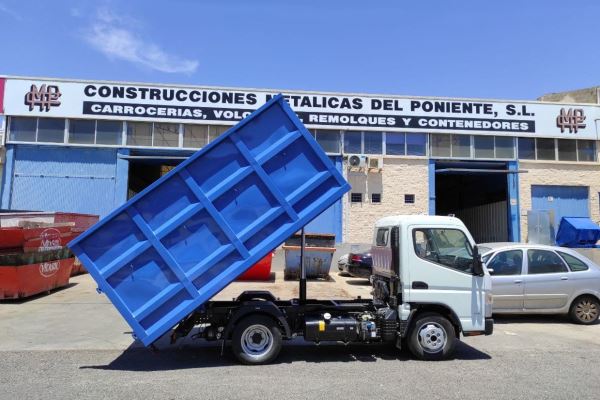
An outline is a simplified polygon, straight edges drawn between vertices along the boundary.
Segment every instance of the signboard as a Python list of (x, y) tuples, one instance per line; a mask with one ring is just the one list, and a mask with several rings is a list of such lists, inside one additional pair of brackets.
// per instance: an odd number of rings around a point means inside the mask
[[(366, 130), (442, 132), (465, 134), (483, 134), (592, 139), (598, 139), (594, 120), (600, 119), (600, 107), (593, 105), (570, 105), (546, 103), (434, 98), (421, 98), (304, 92), (287, 92), (283, 95), (305, 125), (312, 128)], [(124, 83), (55, 81), (40, 79), (7, 78), (5, 86), (5, 115), (162, 121), (181, 123), (234, 123), (242, 119), (277, 94), (277, 91), (131, 84)]]

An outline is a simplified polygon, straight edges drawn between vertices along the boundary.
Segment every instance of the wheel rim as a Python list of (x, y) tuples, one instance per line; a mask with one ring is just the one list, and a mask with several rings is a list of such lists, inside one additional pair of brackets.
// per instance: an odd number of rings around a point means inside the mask
[(436, 353), (442, 350), (446, 344), (447, 338), (446, 332), (444, 328), (439, 324), (434, 322), (429, 322), (421, 327), (418, 334), (419, 342), (424, 351), (430, 353)]
[(596, 303), (588, 299), (582, 299), (576, 306), (575, 312), (578, 319), (585, 322), (589, 322), (593, 321), (598, 318), (599, 312), (598, 307)]
[(263, 325), (251, 325), (243, 331), (241, 339), (241, 347), (245, 354), (254, 357), (259, 357), (269, 352), (273, 345), (273, 336), (270, 330)]

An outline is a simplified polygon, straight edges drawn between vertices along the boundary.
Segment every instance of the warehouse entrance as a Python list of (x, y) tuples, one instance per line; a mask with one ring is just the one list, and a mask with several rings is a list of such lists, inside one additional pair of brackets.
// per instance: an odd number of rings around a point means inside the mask
[[(517, 174), (509, 168), (508, 162), (470, 162), (436, 161), (435, 166), (435, 215), (452, 215), (462, 220), (470, 231), (477, 243), (494, 242), (503, 242), (517, 240), (514, 229), (519, 229), (514, 226), (513, 219), (518, 220), (516, 182), (512, 182)], [(511, 196), (511, 182), (513, 187), (515, 193)]]
[(126, 157), (129, 163), (128, 172), (127, 199), (131, 198), (143, 190), (168, 172), (192, 154), (193, 153), (166, 153), (162, 154), (141, 152), (136, 151)]

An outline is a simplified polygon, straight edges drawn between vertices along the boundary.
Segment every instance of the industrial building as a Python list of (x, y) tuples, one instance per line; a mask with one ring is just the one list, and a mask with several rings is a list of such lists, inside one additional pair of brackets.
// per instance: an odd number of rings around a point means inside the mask
[[(555, 102), (433, 98), (367, 94), (283, 91), (284, 96), (353, 188), (349, 194), (311, 223), (307, 230), (335, 233), (337, 242), (370, 243), (373, 223), (381, 216), (404, 213), (454, 215), (462, 219), (478, 241), (525, 241), (528, 237), (528, 212), (547, 211), (556, 224), (562, 216), (588, 216), (600, 222), (600, 167), (598, 152), (600, 105), (564, 103), (560, 96), (551, 97)], [(5, 124), (1, 209), (56, 210), (104, 215), (136, 194), (198, 149), (210, 142), (281, 90), (251, 89), (13, 77), (0, 77), (0, 110)]]

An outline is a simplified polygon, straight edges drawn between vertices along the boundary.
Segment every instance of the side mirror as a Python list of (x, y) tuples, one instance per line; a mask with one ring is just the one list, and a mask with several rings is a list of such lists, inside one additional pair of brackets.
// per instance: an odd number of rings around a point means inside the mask
[(479, 253), (477, 245), (475, 245), (473, 249), (473, 274), (479, 276), (483, 276), (484, 274), (482, 262), (481, 257)]

